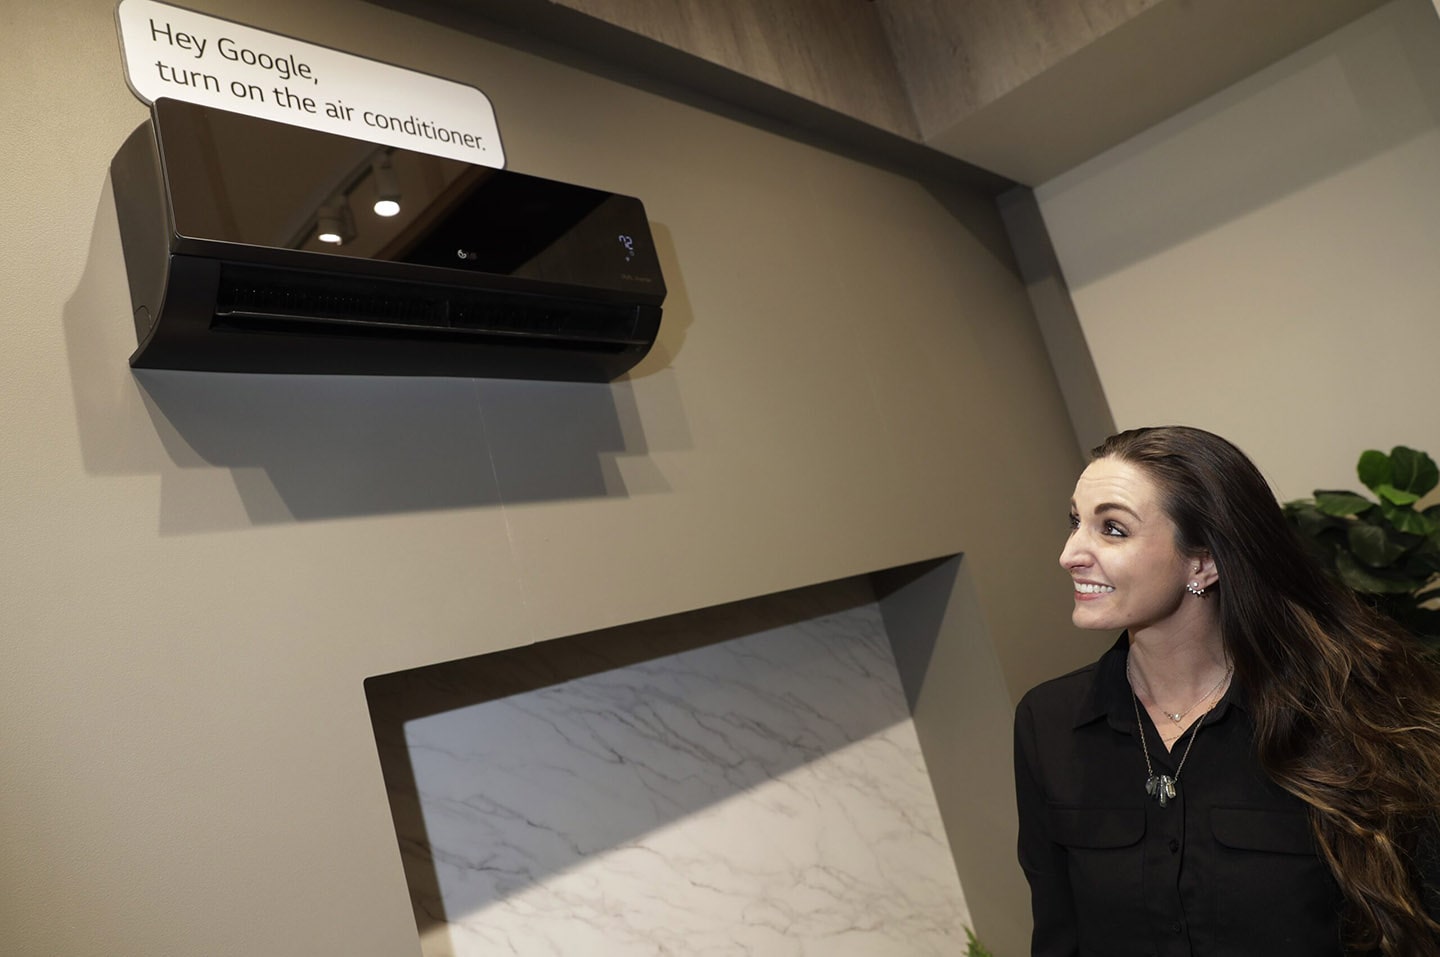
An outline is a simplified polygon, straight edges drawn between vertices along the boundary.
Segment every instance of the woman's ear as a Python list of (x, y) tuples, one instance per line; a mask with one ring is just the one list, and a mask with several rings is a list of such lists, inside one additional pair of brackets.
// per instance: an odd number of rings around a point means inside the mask
[(1215, 585), (1219, 580), (1218, 569), (1211, 554), (1207, 551), (1203, 551), (1192, 558), (1189, 568), (1189, 580), (1197, 582), (1201, 588), (1209, 588)]

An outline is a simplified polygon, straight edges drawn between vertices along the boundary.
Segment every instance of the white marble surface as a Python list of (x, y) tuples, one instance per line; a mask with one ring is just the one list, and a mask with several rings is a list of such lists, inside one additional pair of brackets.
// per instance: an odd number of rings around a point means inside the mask
[(444, 922), (421, 936), (426, 957), (572, 955), (913, 955), (962, 953), (969, 916), (877, 608), (866, 605), (520, 694), (409, 721), (404, 729), (426, 834), (401, 834), (411, 872), (433, 860), (434, 885), (415, 888), (417, 909)]

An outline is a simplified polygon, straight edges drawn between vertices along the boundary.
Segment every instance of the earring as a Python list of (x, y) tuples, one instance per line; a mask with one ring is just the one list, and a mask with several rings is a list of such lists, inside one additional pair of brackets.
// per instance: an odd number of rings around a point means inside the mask
[(1192, 581), (1187, 585), (1186, 590), (1191, 594), (1200, 598), (1205, 598), (1206, 590), (1204, 587), (1200, 586), (1198, 581)]

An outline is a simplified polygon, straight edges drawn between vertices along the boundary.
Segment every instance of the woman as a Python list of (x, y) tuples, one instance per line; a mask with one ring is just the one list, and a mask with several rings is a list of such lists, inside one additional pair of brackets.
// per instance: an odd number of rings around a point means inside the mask
[(1440, 667), (1421, 659), (1416, 644), (1324, 575), (1304, 554), (1260, 472), (1233, 444), (1199, 429), (1171, 427), (1125, 431), (1104, 442), (1076, 485), (1061, 563), (1074, 581), (1074, 624), (1121, 633), (1119, 641), (1097, 664), (1038, 686), (1022, 699), (1015, 719), (1020, 861), (1032, 888), (1034, 957), (1181, 955), (1203, 957), (1328, 957), (1357, 952), (1403, 957), (1440, 956), (1440, 840), (1436, 840), (1440, 757)]

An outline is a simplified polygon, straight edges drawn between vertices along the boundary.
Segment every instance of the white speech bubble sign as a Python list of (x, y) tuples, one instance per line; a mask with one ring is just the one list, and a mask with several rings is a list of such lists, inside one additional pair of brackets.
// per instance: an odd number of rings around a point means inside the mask
[(166, 97), (321, 131), (495, 168), (504, 168), (504, 152), (490, 99), (474, 87), (151, 0), (119, 0), (117, 21), (128, 86), (145, 103)]

